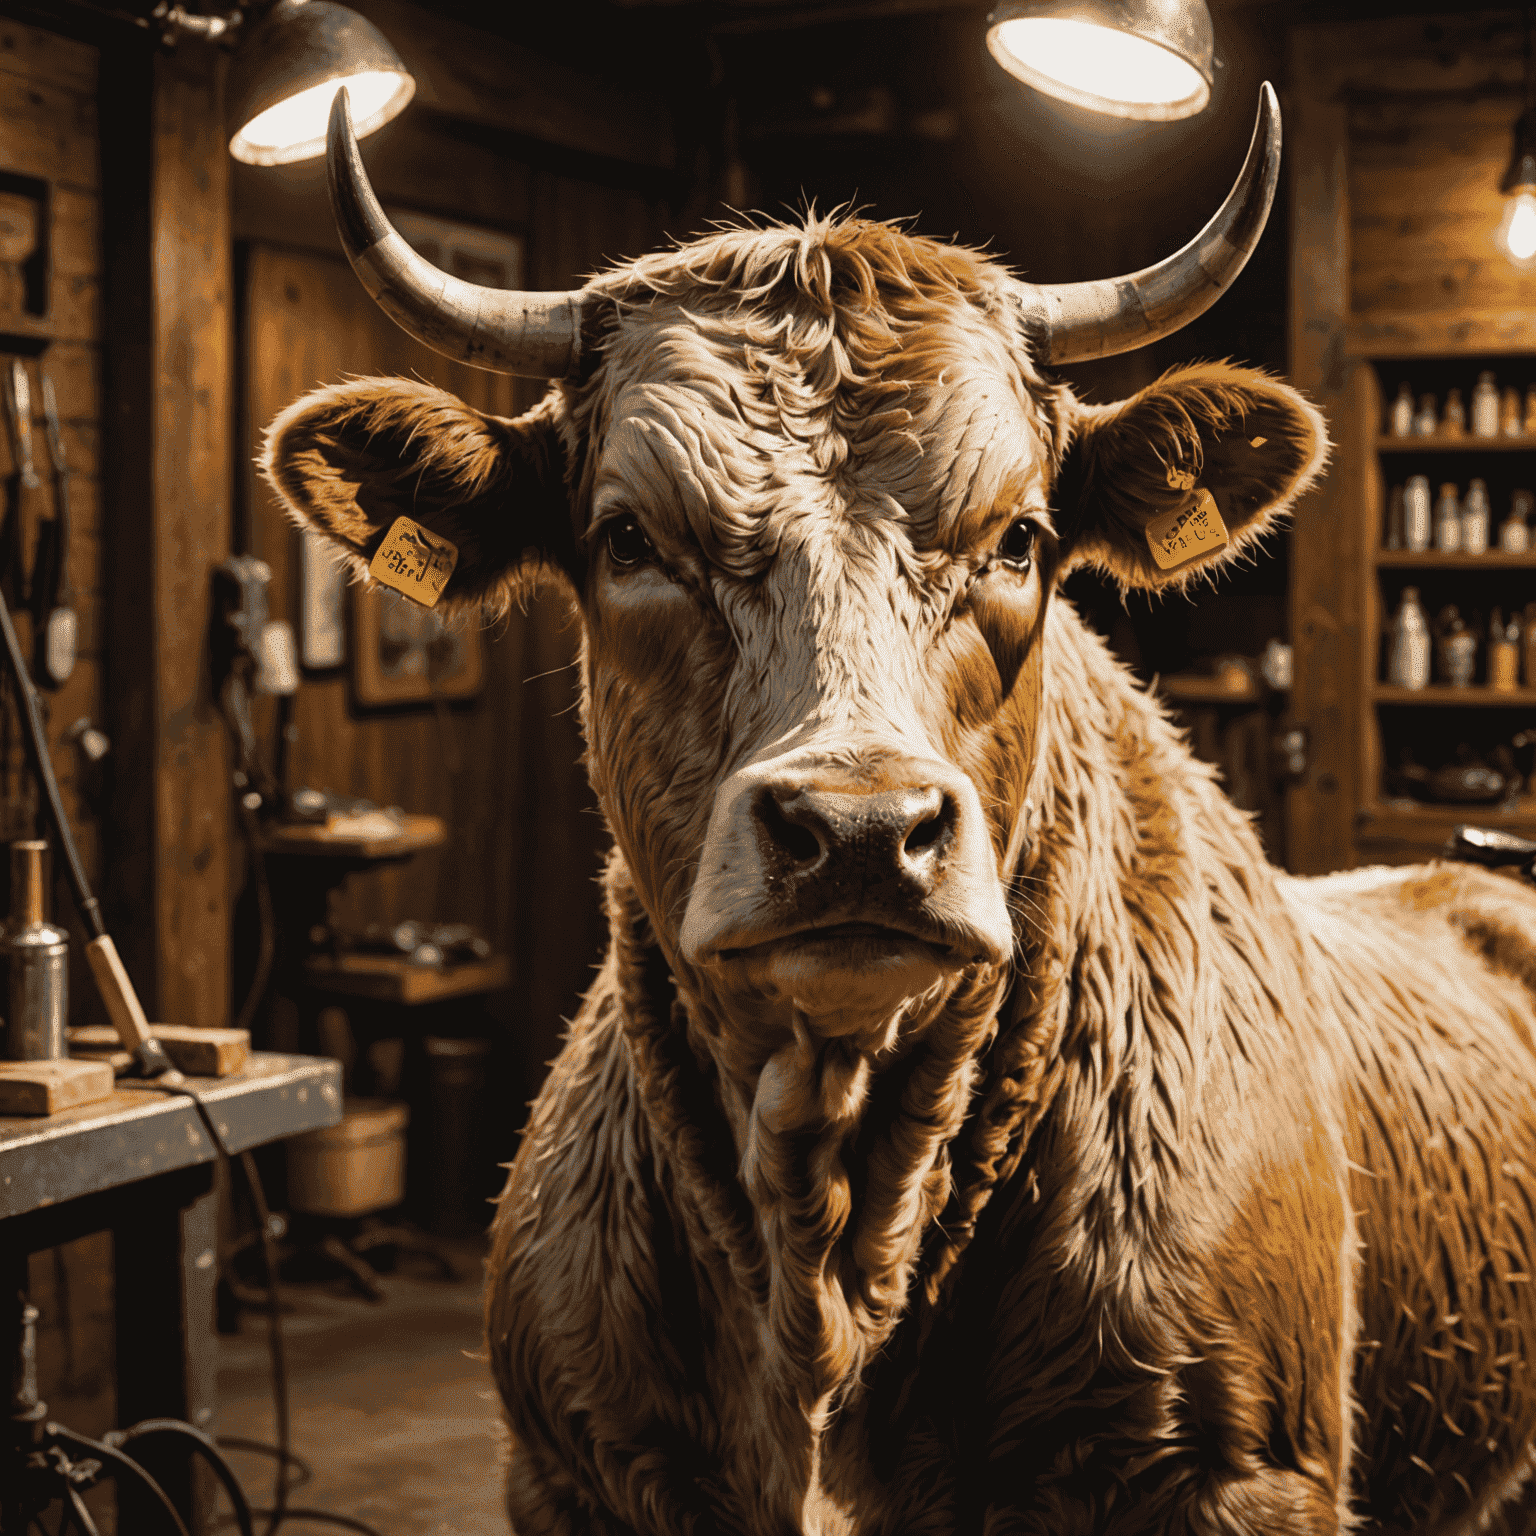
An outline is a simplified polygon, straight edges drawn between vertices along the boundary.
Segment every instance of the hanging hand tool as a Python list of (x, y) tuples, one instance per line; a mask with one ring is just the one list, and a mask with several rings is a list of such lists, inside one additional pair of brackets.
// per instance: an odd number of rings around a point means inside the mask
[(45, 372), (40, 381), (50, 455), (53, 465), (56, 510), (54, 518), (41, 524), (33, 571), (32, 594), (37, 680), (49, 687), (61, 687), (72, 675), (77, 655), (78, 627), (68, 566), (70, 529), (69, 469), (62, 436), (53, 380)]
[(8, 402), (17, 449), (18, 469), (23, 489), (36, 490), (41, 483), (34, 466), (31, 443), (31, 425), (32, 417), (30, 383), (23, 362), (18, 358), (12, 358)]
[(15, 470), (6, 480), (6, 509), (4, 525), (0, 529), (0, 591), (12, 604), (23, 599), (24, 572), (21, 561), (21, 499), (23, 490), (35, 490), (40, 484), (33, 462), (31, 442), (31, 397), (29, 380), (20, 358), (11, 358), (11, 367), (0, 374), (13, 446)]
[(135, 1057), (136, 1070), (146, 1077), (159, 1077), (174, 1070), (160, 1042), (152, 1035), (144, 1011), (103, 921), (98, 902), (91, 891), (62, 803), (46, 739), (41, 702), (26, 665), (7, 602), (0, 591), (0, 629), (21, 715), (26, 753), (63, 854), (70, 886), (87, 935), (86, 954), (104, 1004), (125, 1049)]

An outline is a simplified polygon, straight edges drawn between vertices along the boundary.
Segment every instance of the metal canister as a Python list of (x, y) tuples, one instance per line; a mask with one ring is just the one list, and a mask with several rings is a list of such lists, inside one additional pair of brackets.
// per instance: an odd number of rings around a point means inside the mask
[(22, 841), (12, 844), (12, 871), (13, 913), (0, 934), (0, 969), (6, 977), (6, 1011), (3, 1034), (3, 1056), (15, 1060), (62, 1060), (67, 1054), (65, 1033), (68, 1007), (68, 936), (64, 930), (44, 921), (42, 861), (48, 845), (41, 841)]

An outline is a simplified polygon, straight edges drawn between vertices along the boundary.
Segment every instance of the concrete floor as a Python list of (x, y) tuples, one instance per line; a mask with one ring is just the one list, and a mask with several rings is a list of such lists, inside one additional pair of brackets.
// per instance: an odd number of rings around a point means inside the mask
[[(294, 1451), (312, 1464), (314, 1479), (290, 1495), (290, 1503), (363, 1519), (385, 1536), (509, 1536), (501, 1503), (500, 1426), (496, 1394), (481, 1352), (481, 1266), (479, 1249), (465, 1244), (454, 1249), (455, 1262), (467, 1278), (455, 1284), (407, 1273), (382, 1278), (387, 1300), (379, 1305), (320, 1286), (286, 1286), (285, 1298), (294, 1309), (285, 1316)], [(271, 1443), (275, 1440), (265, 1319), (247, 1312), (239, 1334), (221, 1339), (218, 1432)], [(230, 1457), (255, 1507), (270, 1505), (274, 1463), (258, 1455), (231, 1450)], [(295, 1519), (283, 1525), (284, 1536), (332, 1528)]]

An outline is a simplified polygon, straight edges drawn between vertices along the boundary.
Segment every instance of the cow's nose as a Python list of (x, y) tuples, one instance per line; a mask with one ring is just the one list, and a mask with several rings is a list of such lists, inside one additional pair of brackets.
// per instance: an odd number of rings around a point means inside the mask
[(895, 881), (919, 896), (929, 895), (941, 877), (943, 852), (953, 840), (959, 813), (954, 797), (933, 783), (870, 793), (845, 793), (781, 783), (763, 786), (754, 807), (760, 853), (765, 865), (792, 879), (834, 869), (868, 887)]

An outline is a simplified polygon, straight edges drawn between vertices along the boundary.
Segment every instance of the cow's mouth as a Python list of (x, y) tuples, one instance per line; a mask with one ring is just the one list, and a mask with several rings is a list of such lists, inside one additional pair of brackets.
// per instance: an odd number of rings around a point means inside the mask
[(719, 976), (729, 989), (741, 989), (772, 1007), (791, 1006), (813, 1033), (824, 1036), (859, 1034), (881, 1028), (914, 998), (926, 993), (966, 964), (949, 935), (911, 930), (873, 921), (851, 920), (750, 937), (757, 941), (725, 947), (714, 952)]
[(951, 956), (952, 945), (935, 937), (873, 922), (849, 921), (834, 924), (813, 926), (774, 936), (749, 945), (719, 949), (716, 953), (721, 962), (728, 963), (766, 956), (770, 951), (785, 949), (827, 949), (834, 960), (838, 951), (846, 954), (848, 963), (856, 965), (881, 949), (926, 949), (941, 959)]

